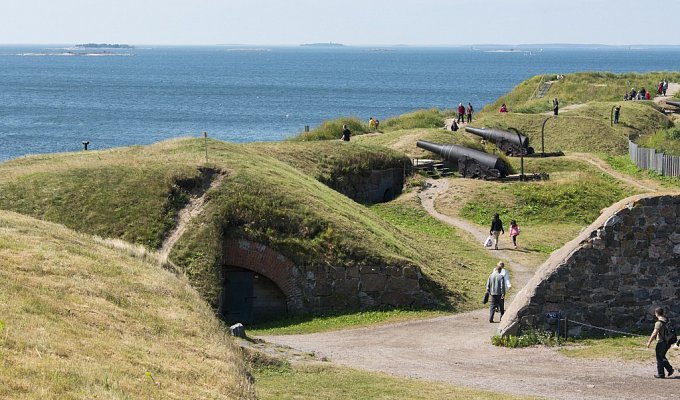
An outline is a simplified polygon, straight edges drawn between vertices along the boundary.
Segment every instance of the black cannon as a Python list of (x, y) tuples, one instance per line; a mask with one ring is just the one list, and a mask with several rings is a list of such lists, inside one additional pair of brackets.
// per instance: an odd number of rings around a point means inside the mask
[(421, 140), (417, 140), (418, 147), (435, 153), (443, 157), (448, 161), (452, 163), (457, 163), (459, 174), (464, 177), (479, 178), (491, 178), (506, 177), (508, 174), (508, 169), (504, 162), (500, 158), (484, 152), (460, 146), (439, 144)]
[(465, 130), (495, 144), (499, 148), (507, 155), (512, 156), (528, 155), (534, 153), (534, 149), (529, 146), (529, 139), (525, 136), (511, 132), (498, 129), (466, 127)]
[(678, 107), (680, 107), (680, 101), (671, 101), (667, 100), (666, 103), (673, 106)]

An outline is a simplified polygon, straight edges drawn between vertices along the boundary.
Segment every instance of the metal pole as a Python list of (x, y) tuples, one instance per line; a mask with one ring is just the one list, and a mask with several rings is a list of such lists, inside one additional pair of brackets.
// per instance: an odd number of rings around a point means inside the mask
[(541, 131), (541, 157), (543, 157), (545, 156), (544, 149), (544, 129), (546, 124), (548, 120), (552, 118), (554, 116), (549, 116), (543, 121)]
[(207, 140), (208, 134), (207, 132), (203, 132), (205, 144), (205, 161), (207, 164), (208, 160), (208, 144)]
[(510, 130), (516, 133), (517, 134), (520, 146), (521, 169), (520, 177), (520, 181), (524, 181), (524, 167), (523, 156), (524, 152), (523, 141), (522, 143), (520, 132), (516, 129), (508, 126), (508, 130)]

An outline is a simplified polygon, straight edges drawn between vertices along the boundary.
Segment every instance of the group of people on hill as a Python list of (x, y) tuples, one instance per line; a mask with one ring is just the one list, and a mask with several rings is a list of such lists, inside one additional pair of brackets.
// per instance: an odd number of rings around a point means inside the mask
[(455, 131), (459, 130), (459, 123), (470, 123), (472, 120), (472, 116), (474, 112), (474, 108), (469, 101), (466, 108), (461, 101), (457, 108), (457, 119), (453, 119), (450, 127), (451, 131)]
[(457, 122), (461, 123), (465, 122), (470, 123), (472, 120), (472, 116), (474, 112), (474, 108), (470, 102), (468, 102), (467, 107), (462, 104), (464, 103), (460, 102), (457, 109)]
[(624, 96), (624, 101), (631, 100), (650, 100), (651, 98), (651, 93), (648, 91), (643, 87), (638, 91), (637, 91), (633, 88), (631, 88), (630, 92), (625, 93)]

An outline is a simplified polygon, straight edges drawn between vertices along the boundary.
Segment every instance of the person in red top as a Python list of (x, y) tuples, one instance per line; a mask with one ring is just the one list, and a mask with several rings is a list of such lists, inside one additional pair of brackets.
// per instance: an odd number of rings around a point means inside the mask
[(457, 108), (458, 116), (457, 122), (459, 123), (463, 123), (464, 122), (465, 114), (465, 108), (461, 102)]
[(505, 103), (503, 103), (500, 108), (499, 111), (501, 113), (507, 113), (508, 111), (507, 107)]

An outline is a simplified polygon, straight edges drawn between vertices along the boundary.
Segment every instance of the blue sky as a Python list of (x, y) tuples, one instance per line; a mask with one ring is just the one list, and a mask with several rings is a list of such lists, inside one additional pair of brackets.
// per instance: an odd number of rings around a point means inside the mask
[(107, 0), (0, 0), (2, 5), (0, 16), (0, 43), (5, 44), (102, 42), (140, 44), (218, 44), (231, 43), (265, 45), (294, 45), (302, 43), (331, 41), (353, 45), (399, 44), (426, 45), (553, 43), (594, 43), (620, 45), (651, 44), (680, 44), (675, 25), (680, 14), (680, 1), (674, 0), (575, 0), (553, 1), (517, 0), (426, 0), (416, 1), (394, 0), (290, 0)]

